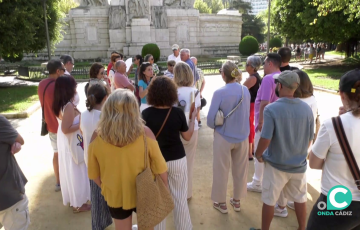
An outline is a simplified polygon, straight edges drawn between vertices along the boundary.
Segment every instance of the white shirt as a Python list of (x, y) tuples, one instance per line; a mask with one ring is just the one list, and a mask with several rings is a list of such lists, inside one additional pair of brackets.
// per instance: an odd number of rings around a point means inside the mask
[[(316, 141), (312, 148), (312, 152), (320, 159), (326, 159), (323, 167), (321, 183), (321, 191), (326, 196), (331, 188), (337, 185), (342, 185), (347, 187), (351, 191), (353, 200), (360, 201), (360, 192), (357, 188), (340, 146), (332, 123), (332, 119), (328, 119), (322, 124)], [(348, 141), (358, 165), (360, 164), (360, 136), (359, 132), (360, 128), (360, 118), (353, 116), (351, 112), (341, 115), (341, 118)]]
[[(185, 113), (186, 118), (187, 120), (188, 125), (189, 123), (189, 118), (191, 102), (191, 93), (193, 92), (195, 97), (195, 95), (198, 90), (194, 87), (181, 87), (179, 88), (178, 89), (178, 98), (179, 102), (184, 101), (186, 102)], [(195, 107), (197, 108), (201, 106), (201, 103), (200, 94), (199, 92), (195, 98)], [(198, 125), (199, 124), (195, 116), (195, 121), (194, 130), (198, 130), (199, 129)]]
[(111, 87), (111, 91), (112, 93), (115, 89), (115, 87), (114, 78), (115, 72), (112, 68), (109, 72), (109, 74), (108, 78), (110, 79)]
[(316, 98), (313, 96), (311, 96), (307, 98), (298, 98), (309, 105), (312, 111), (314, 119), (314, 134), (316, 131), (316, 121), (318, 108)]
[(173, 60), (177, 63), (181, 61), (180, 54), (179, 54), (176, 58), (174, 54), (172, 54), (168, 56), (168, 61)]
[(84, 156), (86, 167), (88, 164), (88, 149), (92, 135), (96, 128), (99, 120), (100, 120), (100, 117), (101, 111), (94, 109), (90, 111), (87, 110), (81, 114), (80, 127), (81, 130), (83, 135), (84, 151)]

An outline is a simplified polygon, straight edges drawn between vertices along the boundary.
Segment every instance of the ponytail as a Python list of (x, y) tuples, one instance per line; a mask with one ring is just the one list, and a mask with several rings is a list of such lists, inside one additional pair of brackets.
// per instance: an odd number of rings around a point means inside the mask
[(93, 110), (96, 105), (101, 104), (101, 103), (106, 96), (108, 96), (108, 92), (105, 86), (100, 84), (95, 84), (89, 87), (87, 94), (86, 106), (88, 110), (89, 111)]

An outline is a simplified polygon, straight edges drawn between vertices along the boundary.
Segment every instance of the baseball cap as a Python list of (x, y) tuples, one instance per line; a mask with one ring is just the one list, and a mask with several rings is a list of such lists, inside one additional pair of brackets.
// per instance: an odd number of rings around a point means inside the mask
[(296, 84), (300, 85), (300, 79), (297, 73), (289, 70), (285, 70), (287, 71), (284, 71), (279, 74), (272, 75), (275, 80), (276, 81), (280, 82), (280, 83), (288, 88), (292, 89), (296, 89), (298, 86), (295, 87), (294, 83), (298, 83)]
[(179, 49), (179, 45), (175, 44), (172, 46), (172, 50), (178, 50)]
[(339, 90), (342, 92), (354, 93), (356, 92), (356, 88), (353, 88), (355, 84), (359, 81), (360, 81), (360, 69), (355, 69), (345, 73), (340, 79), (339, 86)]

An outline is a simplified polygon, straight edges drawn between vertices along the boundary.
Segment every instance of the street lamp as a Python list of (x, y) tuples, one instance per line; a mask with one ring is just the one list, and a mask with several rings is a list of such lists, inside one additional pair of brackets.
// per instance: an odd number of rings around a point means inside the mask
[(48, 60), (50, 60), (51, 59), (50, 46), (49, 34), (48, 29), (47, 17), (46, 8), (46, 0), (43, 0), (44, 15), (45, 21), (46, 36), (47, 40), (47, 46), (48, 56)]
[(267, 53), (269, 53), (270, 39), (270, 14), (271, 0), (268, 0), (268, 32), (267, 47)]

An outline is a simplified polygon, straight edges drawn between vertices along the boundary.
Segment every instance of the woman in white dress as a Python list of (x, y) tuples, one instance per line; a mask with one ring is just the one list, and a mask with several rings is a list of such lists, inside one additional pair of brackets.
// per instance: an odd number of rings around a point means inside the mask
[(59, 166), (61, 189), (63, 199), (63, 203), (65, 206), (69, 204), (73, 209), (74, 213), (88, 211), (91, 209), (91, 205), (87, 204), (90, 199), (90, 188), (89, 179), (87, 173), (87, 169), (84, 160), (83, 139), (79, 130), (79, 125), (80, 113), (76, 108), (73, 103), (77, 85), (74, 78), (63, 76), (56, 79), (53, 106), (53, 110), (59, 122), (57, 143), (58, 147), (59, 161)]
[[(87, 100), (86, 102), (87, 110), (81, 114), (80, 126), (80, 130), (83, 136), (84, 145), (84, 149), (85, 163), (88, 167), (88, 149), (90, 142), (92, 136), (97, 127), (100, 117), (101, 113), (101, 109), (106, 100), (108, 96), (108, 91), (106, 87), (101, 83), (91, 85), (87, 91)], [(106, 228), (112, 224), (112, 218), (106, 202), (104, 198), (101, 193), (101, 188), (92, 180), (90, 180), (91, 194), (91, 207), (92, 229), (95, 230), (101, 230)]]

